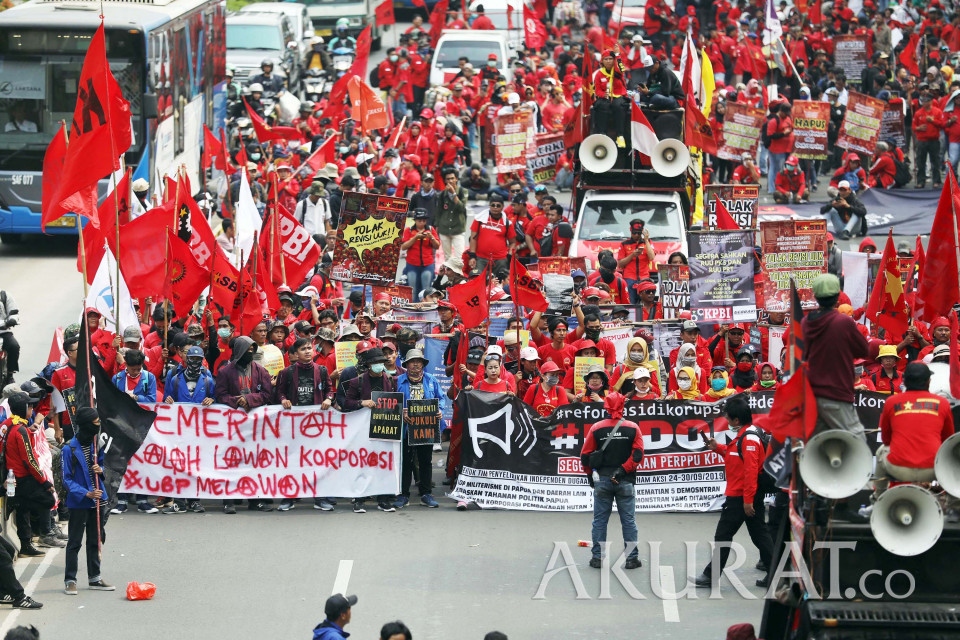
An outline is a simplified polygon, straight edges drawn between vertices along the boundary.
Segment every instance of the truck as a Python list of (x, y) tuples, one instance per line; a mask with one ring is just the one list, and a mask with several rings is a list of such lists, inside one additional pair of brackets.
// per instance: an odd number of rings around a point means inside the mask
[(323, 38), (327, 43), (334, 34), (336, 22), (341, 18), (346, 18), (349, 24), (348, 31), (350, 36), (357, 37), (364, 28), (371, 25), (371, 49), (375, 51), (381, 48), (381, 39), (384, 28), (376, 23), (375, 8), (379, 4), (378, 0), (304, 0), (313, 26), (314, 34)]

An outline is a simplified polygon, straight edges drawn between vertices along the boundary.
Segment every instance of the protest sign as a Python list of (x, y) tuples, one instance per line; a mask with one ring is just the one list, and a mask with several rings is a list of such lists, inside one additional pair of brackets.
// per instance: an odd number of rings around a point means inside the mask
[(404, 401), (403, 393), (396, 392), (383, 392), (373, 391), (371, 398), (375, 405), (372, 409), (369, 426), (369, 439), (401, 441), (402, 437), (402, 427), (403, 423), (402, 412)]
[(394, 284), (389, 286), (375, 285), (371, 287), (372, 291), (372, 297), (374, 300), (379, 293), (388, 293), (391, 297), (391, 304), (395, 306), (409, 303), (413, 301), (412, 287), (402, 285)]
[(556, 163), (566, 150), (563, 139), (563, 132), (555, 133), (537, 133), (535, 137), (535, 155), (528, 159), (527, 166), (532, 169), (534, 183), (539, 184), (554, 179), (556, 172)]
[(407, 444), (411, 446), (422, 446), (440, 443), (440, 424), (439, 399), (417, 400), (407, 400), (406, 408), (407, 414), (406, 428), (407, 432)]
[(689, 267), (685, 265), (662, 265), (658, 265), (659, 277), (660, 299), (664, 319), (674, 319), (678, 317), (680, 312), (689, 309), (690, 301), (689, 276)]
[(573, 390), (576, 395), (582, 395), (586, 387), (584, 378), (591, 366), (597, 366), (604, 367), (604, 357), (589, 357), (577, 356), (574, 360), (574, 388)]
[[(578, 458), (587, 432), (593, 424), (608, 417), (600, 403), (567, 404), (543, 418), (513, 396), (472, 391), (461, 393), (457, 400), (465, 423), (461, 458), (463, 466), (451, 498), (476, 503), (483, 508), (556, 511), (583, 511), (593, 509), (593, 494)], [(737, 436), (727, 428), (721, 405), (698, 402), (653, 400), (626, 403), (624, 417), (639, 424), (644, 437), (645, 456), (637, 468), (636, 511), (708, 511), (722, 505), (725, 482), (722, 456), (708, 450), (696, 431), (701, 430), (725, 445)], [(870, 432), (876, 429), (886, 396), (876, 392), (857, 392), (854, 403), (860, 421), (869, 432), (868, 443), (875, 450), (879, 445), (879, 433)], [(774, 391), (744, 394), (755, 416), (770, 413)]]
[(358, 343), (357, 341), (339, 341), (334, 344), (336, 367), (339, 372), (348, 367), (356, 366), (357, 362), (356, 350)]
[(523, 111), (496, 117), (494, 121), (495, 139), (495, 164), (498, 173), (526, 170), (527, 165), (527, 157), (535, 154), (534, 139), (535, 129), (532, 122), (532, 113)]
[(371, 414), (369, 408), (347, 413), (308, 406), (283, 410), (277, 405), (256, 408), (247, 412), (222, 405), (168, 404), (158, 403), (154, 407), (157, 417), (142, 446), (129, 462), (121, 491), (185, 498), (214, 499), (239, 498), (291, 498), (323, 495), (349, 497), (397, 493), (399, 489), (400, 443), (370, 440), (367, 427)]
[(716, 210), (716, 202), (718, 197), (732, 217), (741, 229), (756, 229), (758, 213), (759, 193), (759, 185), (705, 185), (704, 190), (705, 218), (704, 223), (706, 228), (717, 229)]
[(567, 272), (566, 274), (552, 273), (545, 274), (541, 273), (541, 278), (544, 284), (544, 294), (547, 298), (550, 304), (550, 309), (569, 315), (572, 309), (573, 278)]
[(586, 260), (584, 256), (578, 257), (540, 257), (537, 264), (536, 269), (542, 276), (545, 274), (553, 274), (570, 275), (573, 270), (578, 269), (583, 270), (586, 274)]
[(279, 348), (272, 344), (267, 343), (258, 349), (254, 355), (254, 360), (262, 366), (274, 377), (285, 367), (283, 353)]
[(892, 140), (895, 147), (902, 149), (906, 148), (906, 139), (904, 115), (901, 105), (887, 103), (883, 111), (879, 139), (883, 141)]
[(690, 306), (694, 320), (700, 322), (752, 322), (756, 317), (753, 282), (755, 255), (753, 245), (754, 231), (712, 231), (688, 234)]
[(879, 138), (884, 109), (886, 105), (884, 101), (862, 94), (850, 91), (848, 101), (847, 108), (837, 142), (837, 146), (848, 150), (871, 156), (875, 153), (877, 142)]
[(786, 312), (790, 310), (790, 279), (794, 278), (803, 308), (813, 308), (817, 306), (812, 290), (812, 283), (815, 278), (826, 271), (826, 220), (787, 220), (760, 223), (761, 244), (765, 275), (763, 300), (766, 310)]
[(774, 364), (778, 369), (782, 367), (781, 352), (786, 341), (787, 326), (768, 326), (768, 360)]
[(399, 321), (411, 321), (435, 324), (439, 323), (439, 316), (436, 309), (418, 309), (406, 307), (395, 308), (390, 312), (394, 320)]
[(718, 158), (740, 162), (742, 154), (746, 152), (755, 157), (762, 128), (765, 122), (765, 114), (764, 110), (751, 107), (747, 105), (734, 102), (727, 102), (723, 125), (718, 135)]
[[(437, 335), (425, 335), (423, 351), (428, 363), (424, 370), (436, 378), (444, 395), (448, 391), (452, 383), (452, 376), (447, 375), (444, 359), (444, 355), (450, 340), (449, 336), (443, 336)], [(443, 402), (441, 406), (444, 428), (449, 428), (453, 415), (451, 402)]]
[[(859, 87), (861, 83), (861, 72), (869, 65), (869, 45), (868, 40), (873, 36), (866, 34), (857, 35), (853, 34), (836, 34), (834, 38), (834, 66), (843, 69), (848, 84)], [(874, 91), (873, 87), (860, 88), (865, 91)]]
[[(660, 357), (663, 370), (667, 372), (670, 366), (670, 354), (679, 347), (682, 341), (681, 336), (681, 322), (658, 322), (653, 325), (654, 343), (654, 347), (658, 357)], [(661, 381), (661, 388), (665, 388), (665, 381)]]
[(406, 199), (353, 192), (346, 192), (343, 197), (330, 278), (347, 282), (389, 285), (395, 281), (400, 252), (401, 241), (410, 202)]
[(818, 101), (804, 101), (798, 100), (793, 103), (791, 116), (794, 124), (794, 136), (795, 140), (794, 155), (801, 159), (823, 160), (827, 158), (828, 152), (828, 126), (830, 122), (830, 107), (829, 103)]

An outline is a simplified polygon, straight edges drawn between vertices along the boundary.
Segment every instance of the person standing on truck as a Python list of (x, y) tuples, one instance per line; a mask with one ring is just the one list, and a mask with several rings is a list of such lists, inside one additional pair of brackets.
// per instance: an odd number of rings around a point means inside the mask
[(639, 281), (650, 277), (650, 270), (655, 260), (655, 254), (653, 246), (649, 239), (649, 232), (645, 228), (645, 222), (640, 219), (632, 219), (630, 223), (630, 238), (622, 242), (619, 248), (617, 256), (617, 265), (627, 283), (631, 305), (636, 305), (641, 303), (639, 294), (634, 288)]
[(614, 139), (619, 148), (626, 148), (625, 138), (626, 124), (629, 119), (629, 101), (626, 95), (626, 74), (619, 57), (614, 49), (605, 49), (601, 57), (601, 66), (594, 73), (592, 78), (595, 100), (591, 115), (592, 133), (602, 133)]
[(471, 24), (471, 28), (477, 30), (494, 30), (496, 28), (491, 20), (485, 14), (484, 6), (481, 4), (476, 7), (474, 11), (477, 15)]

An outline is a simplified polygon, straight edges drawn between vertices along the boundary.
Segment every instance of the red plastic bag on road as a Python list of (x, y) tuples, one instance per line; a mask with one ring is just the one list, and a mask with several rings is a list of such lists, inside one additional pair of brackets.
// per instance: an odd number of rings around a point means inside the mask
[(126, 596), (129, 601), (148, 600), (153, 598), (156, 592), (156, 586), (152, 583), (148, 582), (140, 583), (132, 581), (128, 583), (126, 590)]

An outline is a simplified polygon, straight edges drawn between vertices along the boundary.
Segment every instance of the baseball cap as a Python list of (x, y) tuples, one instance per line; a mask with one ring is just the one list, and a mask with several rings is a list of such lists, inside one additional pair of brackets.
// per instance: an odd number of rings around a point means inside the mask
[(838, 182), (838, 189), (850, 189), (850, 182), (846, 180), (842, 180)]
[(294, 325), (294, 329), (299, 332), (306, 333), (312, 332), (313, 328), (310, 322), (306, 320), (301, 320)]
[(540, 367), (540, 372), (542, 375), (548, 373), (560, 371), (559, 365), (552, 361), (548, 361)]
[(132, 325), (125, 328), (123, 332), (123, 342), (139, 342), (142, 338), (142, 333), (140, 327)]
[(634, 370), (633, 377), (635, 379), (646, 378), (650, 378), (651, 374), (649, 370), (645, 367), (638, 367)]
[(358, 600), (357, 595), (344, 596), (343, 594), (337, 593), (328, 598), (326, 602), (324, 611), (327, 619), (334, 621), (353, 606), (357, 604)]
[(574, 269), (571, 273), (571, 277), (573, 278), (582, 277), (586, 277), (586, 275), (583, 270), (579, 269)]
[(815, 298), (828, 298), (839, 294), (841, 289), (839, 280), (836, 275), (827, 273), (819, 275), (812, 283), (812, 290)]
[(695, 330), (699, 331), (699, 327), (695, 321), (691, 320), (687, 320), (682, 323), (681, 328), (682, 331), (690, 331)]
[(520, 360), (536, 361), (540, 359), (537, 349), (533, 347), (526, 347), (521, 350), (520, 355)]

